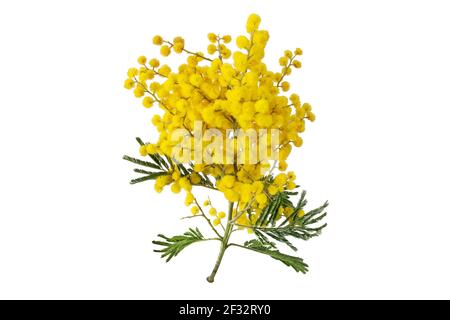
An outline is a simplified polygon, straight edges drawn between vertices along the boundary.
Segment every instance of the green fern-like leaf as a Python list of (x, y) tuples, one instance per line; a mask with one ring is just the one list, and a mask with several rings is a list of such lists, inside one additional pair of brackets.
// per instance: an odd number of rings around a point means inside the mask
[(274, 249), (274, 245), (265, 244), (258, 240), (254, 239), (245, 243), (244, 246), (248, 249), (264, 254), (268, 255), (274, 259), (280, 261), (284, 264), (288, 266), (293, 268), (296, 272), (300, 272), (305, 273), (308, 271), (308, 266), (302, 259), (298, 257), (285, 254), (282, 253), (276, 249)]
[(160, 176), (164, 175), (168, 175), (167, 174), (166, 172), (149, 172), (148, 175), (138, 178), (134, 179), (130, 181), (130, 184), (134, 184), (150, 180), (153, 180)]
[(182, 235), (174, 236), (170, 238), (160, 234), (157, 236), (165, 241), (154, 240), (152, 243), (163, 247), (163, 249), (153, 251), (157, 252), (162, 253), (161, 258), (166, 258), (166, 262), (170, 261), (173, 257), (177, 256), (180, 252), (188, 246), (196, 242), (202, 241), (206, 240), (198, 228), (194, 229), (190, 228), (189, 230)]
[(124, 158), (123, 159), (139, 165), (155, 169), (157, 169), (161, 170), (161, 168), (159, 165), (146, 161), (145, 161), (138, 159), (126, 155), (122, 157)]
[[(323, 210), (328, 206), (328, 202), (317, 208), (310, 211), (304, 215), (300, 215), (307, 202), (305, 198), (307, 192), (303, 191), (296, 206), (293, 205), (289, 197), (298, 193), (284, 191), (271, 198), (269, 202), (263, 210), (253, 229), (258, 240), (265, 245), (272, 243), (269, 239), (277, 241), (285, 244), (295, 251), (297, 251), (297, 249), (288, 238), (290, 237), (303, 240), (308, 240), (321, 234), (322, 229), (326, 227), (327, 223), (321, 224), (317, 224), (328, 214)], [(293, 209), (292, 214), (284, 219), (281, 223), (276, 223), (279, 218), (277, 210), (281, 207), (289, 207)]]

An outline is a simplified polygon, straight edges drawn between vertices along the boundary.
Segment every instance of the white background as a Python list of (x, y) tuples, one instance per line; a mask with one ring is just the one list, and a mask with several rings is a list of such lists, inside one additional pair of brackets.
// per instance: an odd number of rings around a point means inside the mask
[[(191, 1), (1, 1), (0, 9), (0, 298), (135, 298), (139, 299), (198, 298), (308, 299), (322, 298), (450, 298), (449, 213), (448, 202), (449, 180), (450, 55), (448, 5), (446, 1)], [(133, 177), (132, 165), (120, 159), (123, 154), (137, 155), (135, 135), (151, 141), (154, 132), (149, 123), (155, 109), (147, 110), (122, 86), (128, 67), (133, 66), (138, 55), (158, 56), (158, 48), (151, 44), (152, 35), (159, 34), (170, 37), (182, 34), (191, 50), (205, 50), (207, 32), (237, 35), (244, 33), (246, 17), (253, 12), (260, 14), (263, 28), (269, 29), (271, 37), (267, 50), (267, 63), (274, 68), (284, 49), (300, 46), (304, 50), (303, 67), (290, 78), (303, 100), (312, 103), (318, 120), (307, 128), (304, 146), (291, 157), (290, 168), (297, 172), (301, 186), (308, 190), (310, 204), (315, 206), (330, 200), (328, 226), (322, 236), (300, 244), (299, 254), (310, 264), (311, 270), (307, 275), (298, 274), (268, 257), (237, 249), (228, 250), (213, 286), (205, 281), (216, 258), (219, 243), (195, 244), (166, 265), (154, 252), (151, 242), (160, 231), (171, 236), (187, 229), (191, 222), (178, 220), (188, 212), (181, 195), (175, 197), (169, 192), (155, 194), (152, 183), (130, 186), (127, 181)]]

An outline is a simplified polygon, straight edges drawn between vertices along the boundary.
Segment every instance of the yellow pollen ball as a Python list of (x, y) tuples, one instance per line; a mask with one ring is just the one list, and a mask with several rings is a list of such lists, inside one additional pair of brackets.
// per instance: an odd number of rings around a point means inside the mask
[(161, 45), (163, 42), (163, 40), (161, 36), (157, 35), (155, 37), (154, 35), (152, 42), (153, 40), (153, 44), (157, 45)]
[(246, 26), (246, 29), (248, 33), (252, 33), (256, 31), (258, 28), (261, 21), (261, 18), (256, 14), (251, 14), (248, 18)]
[(124, 82), (124, 88), (128, 89), (132, 89), (133, 88), (135, 83), (134, 82), (132, 79), (126, 79)]
[(171, 191), (174, 193), (179, 193), (181, 190), (180, 185), (176, 182), (172, 184), (171, 187)]
[(229, 35), (226, 35), (222, 37), (222, 39), (224, 42), (225, 43), (230, 43), (232, 39), (233, 38)]
[(169, 47), (166, 45), (162, 45), (164, 46), (161, 46), (160, 50), (160, 54), (163, 56), (167, 56), (169, 55), (171, 51)]
[(131, 78), (137, 76), (139, 72), (136, 68), (130, 68), (127, 73), (128, 77)]
[(157, 153), (157, 149), (156, 145), (152, 144), (148, 144), (147, 146), (146, 144), (146, 149), (148, 154), (153, 154)]
[(145, 65), (145, 64), (147, 60), (148, 59), (144, 56), (140, 56), (137, 60), (139, 64), (144, 65)]
[(279, 163), (278, 169), (281, 171), (285, 171), (287, 169), (288, 165), (286, 161), (285, 160), (281, 160)]
[(173, 47), (174, 52), (179, 54), (183, 52), (184, 47), (184, 43), (175, 43)]
[(190, 180), (193, 184), (199, 184), (201, 181), (201, 179), (199, 175), (195, 173), (193, 173), (192, 175), (191, 173)]
[(148, 152), (147, 154), (146, 146), (144, 145), (140, 147), (139, 152), (141, 156), (147, 156)]
[(217, 35), (213, 33), (208, 33), (208, 35), (207, 36), (209, 41), (212, 42), (216, 42), (217, 40)]
[(250, 43), (250, 42), (247, 37), (243, 36), (238, 36), (236, 39), (236, 43), (239, 49), (245, 49), (249, 47)]
[(191, 208), (191, 212), (194, 216), (195, 215), (199, 213), (199, 208), (196, 206), (195, 206)]
[(283, 83), (282, 81), (281, 87), (284, 92), (288, 91), (290, 87), (290, 86), (289, 82), (285, 81)]
[(153, 98), (149, 97), (145, 97), (142, 102), (144, 107), (148, 108), (152, 107), (154, 102)]
[(274, 180), (274, 184), (276, 184), (278, 186), (282, 186), (286, 184), (287, 180), (287, 175), (283, 173), (281, 173), (277, 175)]
[(260, 99), (262, 100), (258, 100), (255, 104), (255, 110), (258, 112), (264, 113), (268, 113), (270, 111), (270, 107), (268, 101), (265, 99)]
[(293, 63), (292, 63), (295, 68), (300, 68), (301, 66), (301, 62), (297, 60), (294, 60)]
[(194, 200), (194, 198), (193, 194), (189, 192), (190, 193), (187, 193), (185, 200), (185, 205), (188, 206), (192, 204)]
[(279, 60), (279, 64), (282, 66), (287, 66), (288, 62), (288, 58), (286, 57), (281, 57)]
[(232, 188), (234, 184), (235, 180), (235, 177), (231, 175), (225, 175), (221, 180), (222, 184), (227, 188)]
[(149, 61), (149, 65), (154, 68), (157, 68), (160, 64), (159, 60), (157, 59), (152, 59)]
[(296, 184), (292, 181), (289, 181), (286, 186), (286, 189), (290, 190), (294, 190), (296, 188)]
[(207, 50), (209, 54), (213, 54), (217, 51), (217, 47), (213, 44), (209, 44), (211, 45), (208, 45)]
[(278, 193), (278, 187), (273, 185), (270, 185), (268, 188), (268, 193), (269, 191), (270, 195), (274, 195)]
[(231, 189), (226, 189), (228, 190), (225, 190), (224, 194), (228, 201), (235, 202), (239, 200), (239, 193)]
[(266, 195), (262, 193), (258, 194), (256, 197), (256, 201), (260, 204), (265, 204), (267, 201), (268, 200)]

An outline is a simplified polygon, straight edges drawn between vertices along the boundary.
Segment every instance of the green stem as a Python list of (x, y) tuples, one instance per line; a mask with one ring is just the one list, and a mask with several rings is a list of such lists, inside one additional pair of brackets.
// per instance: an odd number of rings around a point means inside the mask
[(222, 239), (222, 237), (214, 226), (208, 218), (204, 212), (202, 208), (199, 204), (196, 198), (194, 198), (194, 201), (199, 209), (201, 213), (201, 214), (207, 222), (211, 228), (216, 234), (218, 237)]
[(228, 219), (223, 238), (222, 238), (220, 250), (215, 264), (213, 269), (211, 273), (207, 278), (207, 282), (213, 283), (214, 281), (215, 276), (219, 268), (223, 258), (226, 249), (227, 249), (229, 240), (233, 229), (232, 217), (233, 207), (233, 202), (230, 202), (229, 204)]

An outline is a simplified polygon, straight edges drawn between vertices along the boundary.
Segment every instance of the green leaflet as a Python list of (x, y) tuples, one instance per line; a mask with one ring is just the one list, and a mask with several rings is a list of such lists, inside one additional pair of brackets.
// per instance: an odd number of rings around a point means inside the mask
[(263, 243), (258, 240), (254, 239), (245, 243), (244, 246), (245, 248), (264, 254), (271, 256), (273, 259), (278, 260), (288, 266), (293, 268), (296, 272), (300, 272), (305, 273), (308, 271), (308, 266), (301, 258), (281, 253), (279, 250), (274, 249), (274, 245), (272, 246)]
[[(316, 225), (328, 214), (324, 210), (328, 205), (327, 201), (320, 207), (310, 211), (302, 216), (297, 215), (306, 204), (305, 196), (307, 192), (303, 191), (295, 208), (289, 200), (289, 194), (286, 192), (279, 193), (272, 198), (269, 203), (264, 209), (261, 215), (253, 228), (255, 235), (260, 242), (266, 245), (271, 245), (269, 238), (285, 244), (295, 251), (298, 250), (291, 242), (288, 237), (305, 240), (309, 240), (311, 238), (320, 235), (322, 229), (326, 227), (327, 223)], [(280, 206), (293, 208), (294, 210), (292, 214), (284, 219), (284, 221), (277, 225), (276, 222), (278, 209)]]
[(152, 172), (140, 169), (137, 169), (137, 168), (133, 170), (134, 172), (144, 174), (148, 174), (146, 175), (152, 174)]
[(164, 247), (163, 249), (153, 251), (157, 252), (162, 253), (161, 258), (167, 257), (166, 262), (170, 261), (174, 257), (177, 255), (184, 249), (191, 244), (200, 241), (206, 240), (201, 233), (198, 228), (194, 229), (190, 228), (189, 230), (182, 235), (174, 236), (169, 238), (161, 234), (157, 236), (166, 241), (160, 241), (156, 240), (151, 243)]
[(286, 207), (295, 208), (289, 198), (291, 195), (295, 195), (298, 193), (285, 191), (278, 193), (269, 200), (268, 204), (264, 207), (262, 212), (255, 224), (257, 226), (263, 226), (270, 225), (274, 226), (278, 217), (278, 211), (280, 207)]
[(155, 169), (157, 169), (161, 170), (161, 167), (158, 165), (154, 164), (150, 162), (145, 161), (130, 157), (126, 155), (122, 157), (124, 158), (123, 159), (139, 165)]
[(168, 174), (165, 172), (149, 172), (146, 176), (131, 180), (130, 183), (130, 184), (134, 184), (150, 180), (153, 180), (160, 176)]

